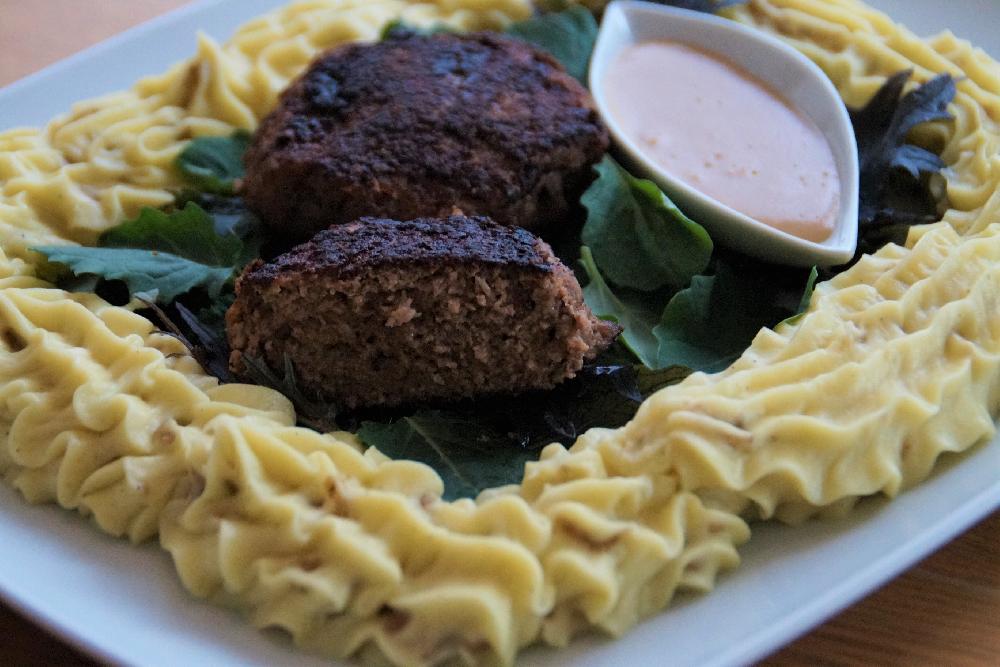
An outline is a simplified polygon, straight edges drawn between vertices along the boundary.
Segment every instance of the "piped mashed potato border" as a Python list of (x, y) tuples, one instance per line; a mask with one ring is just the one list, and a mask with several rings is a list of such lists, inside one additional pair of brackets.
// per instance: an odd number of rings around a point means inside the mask
[(158, 537), (191, 593), (242, 609), (256, 626), (285, 628), (302, 646), (327, 654), (423, 664), (449, 660), (509, 664), (523, 646), (540, 641), (560, 646), (590, 627), (615, 635), (667, 605), (677, 590), (709, 590), (718, 572), (738, 565), (737, 546), (750, 537), (747, 519), (775, 517), (789, 522), (848, 510), (863, 495), (892, 494), (927, 477), (940, 454), (965, 450), (993, 436), (1000, 386), (1000, 65), (948, 32), (926, 42), (855, 0), (753, 0), (729, 16), (785, 37), (821, 65), (851, 105), (862, 104), (892, 72), (913, 67), (918, 82), (944, 71), (960, 77), (952, 122), (922, 129), (921, 142), (943, 149), (949, 209), (938, 224), (913, 229), (906, 247), (889, 246), (817, 289), (808, 313), (795, 324), (761, 331), (745, 354), (723, 374), (697, 374), (647, 400), (627, 427), (588, 432), (570, 450), (551, 444), (526, 470), (522, 485), (489, 490), (475, 500), (441, 501), (441, 480), (422, 464), (388, 459), (344, 433), (322, 434), (297, 427), (288, 400), (267, 388), (220, 384), (205, 374), (177, 341), (154, 330), (149, 321), (91, 295), (66, 293), (45, 282), (46, 268), (28, 248), (37, 244), (88, 243), (144, 206), (166, 205), (179, 185), (171, 164), (189, 138), (254, 128), (288, 82), (320, 51), (348, 40), (372, 40), (396, 17), (420, 26), (441, 22), (463, 29), (497, 28), (531, 14), (528, 0), (309, 0), (294, 3), (248, 23), (224, 46), (201, 35), (197, 56), (120, 94), (82, 103), (44, 128), (0, 132), (0, 473), (31, 502), (53, 502), (91, 517), (102, 530), (137, 542)]

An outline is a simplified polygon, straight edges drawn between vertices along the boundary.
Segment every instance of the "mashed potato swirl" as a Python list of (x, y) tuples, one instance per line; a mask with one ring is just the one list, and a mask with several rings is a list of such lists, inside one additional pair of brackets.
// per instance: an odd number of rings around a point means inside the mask
[(963, 77), (952, 111), (956, 122), (923, 129), (922, 142), (944, 148), (949, 209), (939, 224), (913, 230), (906, 247), (889, 246), (818, 288), (809, 311), (798, 323), (760, 332), (746, 353), (723, 374), (697, 375), (650, 398), (623, 429), (589, 431), (570, 449), (551, 444), (526, 470), (523, 483), (452, 503), (441, 501), (442, 482), (428, 467), (363, 450), (351, 435), (297, 429), (289, 402), (272, 391), (244, 385), (221, 385), (203, 372), (179, 345), (138, 316), (88, 295), (66, 293), (36, 276), (42, 267), (28, 248), (40, 243), (88, 243), (144, 206), (164, 205), (178, 186), (171, 163), (190, 137), (254, 128), (287, 83), (321, 50), (348, 40), (375, 38), (389, 19), (469, 28), (498, 27), (530, 13), (525, 0), (313, 0), (294, 3), (249, 23), (224, 46), (202, 36), (196, 57), (125, 92), (84, 103), (42, 129), (0, 132), (0, 473), (31, 502), (53, 502), (91, 517), (103, 531), (135, 541), (156, 538), (171, 554), (183, 583), (193, 594), (240, 608), (256, 626), (285, 628), (301, 645), (335, 656), (381, 657), (403, 665), (453, 660), (509, 665), (520, 648), (539, 641), (560, 645), (592, 627), (615, 636), (666, 605), (678, 589), (709, 590), (719, 571), (738, 565), (737, 546), (750, 537), (745, 518), (774, 516), (787, 521), (844, 511), (866, 494), (893, 494), (925, 478), (942, 452), (966, 450), (994, 433), (1000, 365), (1000, 65), (948, 33), (924, 43), (886, 17), (852, 0), (754, 0), (730, 16), (784, 36), (824, 67), (850, 104), (861, 104), (894, 71), (913, 66), (920, 81), (944, 70)]

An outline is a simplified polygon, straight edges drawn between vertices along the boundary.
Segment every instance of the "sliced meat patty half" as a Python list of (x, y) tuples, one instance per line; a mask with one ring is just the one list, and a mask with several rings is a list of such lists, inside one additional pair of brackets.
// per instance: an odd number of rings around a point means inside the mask
[(238, 280), (236, 301), (227, 314), (227, 331), (232, 351), (231, 366), (238, 375), (244, 371), (247, 355), (281, 369), (286, 357), (294, 364), (300, 386), (309, 393), (324, 396), (345, 407), (385, 406), (550, 388), (570, 377), (614, 340), (621, 328), (595, 317), (583, 302), (582, 291), (572, 272), (553, 255), (549, 246), (526, 230), (498, 225), (484, 218), (456, 216), (443, 219), (421, 219), (405, 222), (373, 218), (333, 227), (269, 263), (257, 261)]
[(277, 231), (300, 241), (329, 226), (371, 215), (402, 220), (462, 213), (488, 216), (503, 224), (534, 228), (563, 219), (591, 178), (591, 167), (605, 152), (610, 141), (588, 92), (550, 56), (521, 41), (491, 33), (465, 35), (443, 34), (429, 36), (406, 34), (379, 43), (346, 45), (321, 56), (282, 96), (279, 107), (263, 121), (246, 156), (245, 195), (252, 208)]

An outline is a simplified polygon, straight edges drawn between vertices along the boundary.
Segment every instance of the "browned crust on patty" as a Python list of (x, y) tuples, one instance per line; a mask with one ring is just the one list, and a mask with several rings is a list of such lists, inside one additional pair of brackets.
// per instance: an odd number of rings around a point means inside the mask
[(245, 370), (244, 355), (260, 359), (273, 368), (281, 368), (286, 357), (294, 364), (301, 388), (346, 407), (385, 406), (550, 388), (570, 377), (614, 340), (621, 328), (596, 318), (583, 302), (582, 291), (572, 272), (553, 256), (548, 245), (524, 230), (499, 226), (487, 220), (457, 217), (399, 222), (374, 219), (333, 227), (270, 263), (257, 262), (246, 270), (237, 283), (237, 300), (227, 314), (227, 332), (232, 349), (231, 366), (238, 375)]
[(482, 216), (456, 216), (418, 220), (403, 221), (365, 217), (344, 226), (335, 226), (318, 233), (307, 243), (301, 245), (267, 263), (258, 261), (246, 270), (240, 280), (244, 283), (265, 283), (293, 273), (321, 273), (328, 276), (347, 277), (376, 266), (415, 264), (447, 264), (477, 263), (501, 266), (514, 266), (546, 272), (552, 270), (550, 251), (540, 251), (538, 238), (524, 229), (501, 226)]
[(332, 224), (342, 224), (367, 215), (399, 219), (437, 217), (455, 212), (486, 215), (503, 224), (536, 227), (563, 218), (591, 178), (590, 166), (606, 152), (609, 140), (588, 92), (548, 55), (521, 41), (488, 32), (469, 35), (400, 36), (375, 44), (345, 45), (322, 56), (282, 96), (280, 106), (263, 122), (246, 156), (245, 194), (249, 203), (276, 230), (303, 239)]

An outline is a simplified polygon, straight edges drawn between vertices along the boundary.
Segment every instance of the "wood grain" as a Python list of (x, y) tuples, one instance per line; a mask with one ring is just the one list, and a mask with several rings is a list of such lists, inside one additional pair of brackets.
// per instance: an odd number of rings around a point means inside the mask
[[(996, 513), (961, 537), (875, 593), (766, 660), (762, 664), (782, 667), (794, 665), (1000, 665), (1000, 512)], [(186, 3), (188, 0), (0, 0), (0, 82), (1, 86), (139, 22)], [(0, 665), (42, 666), (68, 664), (90, 665), (95, 663), (8, 608), (0, 605)]]
[(4, 54), (0, 58), (0, 87), (126, 29), (189, 2), (189, 0), (0, 0), (0, 48)]
[(818, 664), (834, 666), (866, 664), (889, 665), (1000, 665), (1000, 512), (996, 512), (965, 534), (876, 592), (770, 658), (765, 664), (775, 666)]

